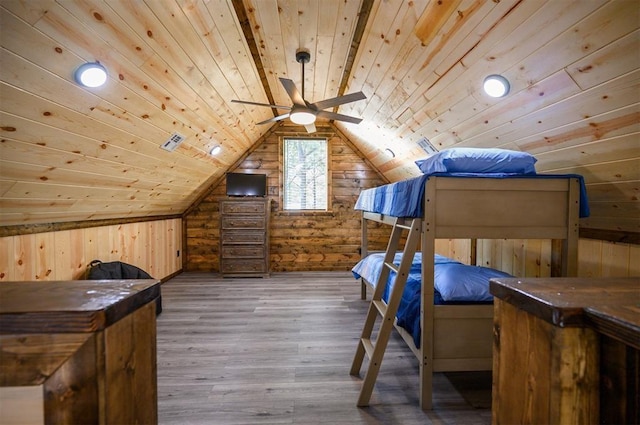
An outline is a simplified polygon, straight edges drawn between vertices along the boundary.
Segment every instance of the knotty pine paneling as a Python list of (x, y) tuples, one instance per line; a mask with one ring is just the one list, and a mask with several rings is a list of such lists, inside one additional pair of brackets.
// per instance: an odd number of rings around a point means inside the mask
[[(417, 5), (413, 14), (407, 4), (397, 5), (397, 15), (390, 16), (387, 3), (374, 7), (357, 54), (349, 87), (372, 95), (366, 101), (343, 106), (341, 113), (362, 115), (365, 119), (358, 127), (336, 124), (390, 181), (395, 181), (418, 174), (408, 159), (414, 160), (425, 154), (407, 142), (426, 137), (439, 149), (454, 147), (499, 147), (526, 151), (539, 157), (537, 167), (540, 172), (579, 173), (585, 176), (594, 207), (590, 218), (581, 220), (582, 227), (639, 233), (640, 229), (637, 194), (639, 177), (620, 169), (626, 161), (638, 158), (638, 103), (640, 62), (636, 53), (640, 45), (640, 25), (637, 2), (624, 0), (564, 1), (505, 0), (498, 2), (461, 1), (449, 17), (432, 16), (439, 26), (424, 29), (426, 19), (420, 14), (432, 8), (435, 2)], [(482, 93), (481, 84), (486, 75), (496, 72), (506, 76), (512, 85), (509, 95), (500, 99), (492, 99)], [(610, 204), (601, 204), (599, 185), (621, 184), (621, 190), (608, 191)], [(371, 153), (384, 149), (385, 145), (402, 153), (393, 159)], [(635, 144), (617, 143), (617, 138), (625, 138)], [(405, 38), (408, 29), (412, 29), (416, 37)], [(606, 149), (607, 155), (599, 156), (596, 151)], [(417, 37), (430, 42), (421, 45)], [(403, 16), (402, 25), (396, 22), (399, 16)]]
[[(3, 66), (0, 73), (2, 150), (0, 154), (3, 185), (0, 224), (5, 225), (164, 215), (182, 212), (197, 199), (199, 187), (211, 177), (220, 176), (268, 127), (252, 124), (269, 117), (270, 111), (264, 108), (250, 109), (229, 105), (231, 98), (261, 97), (261, 102), (267, 101), (231, 2), (195, 3), (187, 8), (183, 2), (171, 1), (156, 4), (92, 2), (3, 2), (0, 8), (1, 31), (0, 54)], [(84, 89), (73, 82), (73, 72), (83, 61), (99, 61), (107, 68), (109, 78), (104, 88)], [(174, 131), (186, 136), (184, 143), (172, 154), (158, 148)], [(214, 144), (224, 145), (222, 153), (214, 159), (207, 153)]]
[(88, 228), (12, 236), (0, 238), (0, 281), (21, 281), (42, 280), (49, 281), (83, 279), (88, 265), (94, 258), (104, 262), (113, 261), (122, 261), (136, 266), (146, 271), (155, 278), (162, 279), (181, 270), (182, 266), (182, 219), (168, 219)]
[[(477, 264), (498, 269), (519, 277), (551, 277), (551, 243), (547, 240), (479, 240), (477, 247)], [(617, 243), (581, 238), (578, 245), (578, 277), (623, 277), (640, 276), (640, 246), (631, 244)]]
[(590, 239), (580, 239), (579, 244), (579, 260), (578, 275), (584, 277), (623, 277), (640, 276), (640, 245), (608, 242)]

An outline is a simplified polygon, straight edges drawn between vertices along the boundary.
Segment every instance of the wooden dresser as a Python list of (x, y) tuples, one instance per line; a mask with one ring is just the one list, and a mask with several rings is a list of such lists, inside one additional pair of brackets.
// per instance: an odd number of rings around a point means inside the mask
[(244, 198), (234, 198), (230, 197), (220, 200), (220, 271), (223, 276), (268, 277), (270, 270), (269, 243), (269, 233), (270, 199), (250, 197)]
[(632, 424), (640, 423), (640, 282), (640, 278), (571, 278), (528, 278), (490, 279), (490, 289), (494, 297), (493, 424)]
[(160, 283), (155, 280), (111, 280), (36, 282), (4, 282), (0, 284), (0, 423), (56, 424), (157, 424), (156, 329), (155, 301), (160, 295)]

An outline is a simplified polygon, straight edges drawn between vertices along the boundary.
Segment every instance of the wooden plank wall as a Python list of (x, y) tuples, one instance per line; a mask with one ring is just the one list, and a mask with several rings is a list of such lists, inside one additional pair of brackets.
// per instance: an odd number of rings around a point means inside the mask
[(640, 245), (609, 242), (591, 239), (580, 239), (579, 244), (579, 256), (578, 275), (582, 277), (625, 277), (640, 276)]
[(134, 265), (146, 271), (155, 278), (161, 279), (177, 272), (182, 268), (182, 219), (170, 219), (78, 229), (13, 236), (0, 238), (0, 281), (20, 281), (43, 280), (47, 281), (80, 279), (84, 278), (87, 265), (96, 258), (104, 262), (119, 260)]
[[(549, 240), (478, 240), (477, 251), (478, 264), (502, 270), (515, 276), (542, 277), (550, 277), (551, 271), (551, 245)], [(581, 238), (578, 245), (578, 277), (623, 277), (640, 276), (640, 245), (610, 242), (591, 239)]]

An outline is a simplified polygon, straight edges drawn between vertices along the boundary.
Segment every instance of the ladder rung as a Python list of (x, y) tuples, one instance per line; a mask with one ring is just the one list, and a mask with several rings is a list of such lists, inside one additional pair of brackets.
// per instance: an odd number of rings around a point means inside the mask
[(384, 265), (385, 266), (392, 270), (397, 274), (399, 270), (399, 267), (392, 263), (385, 262)]
[(379, 313), (384, 317), (387, 311), (387, 306), (383, 301), (379, 300), (373, 300), (372, 302), (376, 308)]
[(371, 340), (371, 339), (366, 338), (362, 338), (361, 341), (365, 350), (366, 353), (369, 359), (371, 359), (374, 350), (374, 346)]
[(406, 230), (411, 230), (412, 228), (412, 226), (403, 224), (396, 223), (395, 227), (397, 227)]

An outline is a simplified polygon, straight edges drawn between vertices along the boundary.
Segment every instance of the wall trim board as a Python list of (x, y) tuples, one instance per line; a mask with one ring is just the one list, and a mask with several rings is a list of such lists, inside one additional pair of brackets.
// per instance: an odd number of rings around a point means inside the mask
[(581, 238), (592, 239), (611, 242), (631, 244), (640, 245), (640, 233), (637, 232), (621, 231), (605, 229), (597, 229), (580, 227), (579, 232), (579, 237)]
[(172, 279), (183, 273), (183, 269), (181, 267), (180, 269), (160, 279), (161, 280), (161, 284), (163, 284)]
[(183, 219), (183, 214), (171, 214), (173, 215), (137, 217), (114, 219), (88, 220), (86, 221), (32, 224), (26, 225), (0, 226), (0, 237), (15, 236), (68, 230), (72, 230), (96, 227), (125, 224), (174, 219)]

